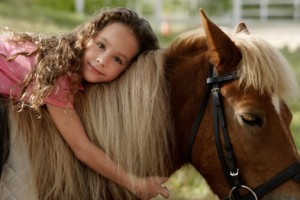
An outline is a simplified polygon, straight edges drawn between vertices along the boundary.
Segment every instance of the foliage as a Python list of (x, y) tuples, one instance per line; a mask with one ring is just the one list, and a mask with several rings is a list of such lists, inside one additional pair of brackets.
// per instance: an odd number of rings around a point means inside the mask
[(85, 13), (88, 14), (92, 14), (100, 9), (108, 7), (126, 7), (128, 2), (129, 1), (119, 0), (85, 0)]
[[(67, 31), (73, 28), (81, 23), (85, 18), (84, 16), (79, 16), (72, 12), (63, 11), (59, 11), (53, 12), (53, 9), (46, 8), (35, 5), (29, 2), (33, 0), (25, 0), (21, 3), (17, 3), (17, 0), (10, 0), (10, 2), (4, 0), (4, 2), (0, 0), (0, 19), (1, 29), (6, 26), (14, 30), (19, 31), (40, 32), (54, 33)], [(27, 2), (26, 9), (18, 9), (25, 6), (25, 2)], [(17, 12), (13, 12), (18, 8)]]
[[(222, 1), (216, 0), (196, 0), (192, 1), (188, 0), (165, 0), (160, 2), (164, 11), (169, 13), (180, 12), (186, 12), (192, 15), (197, 14), (199, 8), (204, 8), (208, 14), (213, 15), (218, 15), (222, 14), (230, 9), (232, 0), (226, 0)], [(122, 7), (137, 8), (142, 14), (147, 16), (152, 15), (155, 11), (154, 3), (150, 1), (144, 0), (140, 1), (136, 0), (84, 0), (84, 14), (93, 14), (97, 10), (108, 7)], [(75, 10), (75, 4), (76, 0), (21, 0), (23, 1), (15, 0), (0, 0), (3, 2), (9, 2), (10, 4), (23, 5), (33, 5), (55, 10), (74, 12)]]
[(49, 8), (56, 10), (74, 11), (75, 9), (75, 1), (73, 0), (32, 0), (33, 4)]
[[(222, 15), (226, 12), (227, 12), (231, 9), (232, 5), (232, 0), (225, 0), (221, 1), (217, 0), (199, 0), (198, 3), (198, 8), (203, 8), (209, 15), (218, 16)], [(193, 10), (198, 10), (194, 8), (193, 8)]]
[(150, 16), (154, 14), (153, 2), (152, 4), (150, 1), (147, 1), (142, 4), (141, 5), (140, 10), (142, 14), (146, 16)]
[(191, 15), (197, 15), (199, 8), (201, 8), (205, 9), (208, 14), (211, 15), (218, 15), (222, 14), (230, 9), (232, 0), (222, 0), (224, 1), (216, 0), (193, 0), (195, 1), (187, 0), (163, 0), (162, 4), (164, 11), (171, 13), (178, 12), (189, 11), (187, 12)]
[[(120, 0), (83, 0), (84, 2), (84, 13), (87, 14), (92, 14), (96, 11), (103, 8), (108, 7), (130, 7), (130, 5), (134, 5), (136, 2), (136, 0), (126, 0), (128, 1)], [(75, 10), (75, 4), (76, 0), (24, 0), (40, 6), (50, 8), (56, 10), (67, 11), (74, 12)]]
[[(300, 98), (300, 94), (299, 90), (294, 92), (298, 94), (297, 98), (289, 102), (290, 109), (292, 110), (293, 116), (293, 120), (291, 124), (291, 131), (294, 137), (296, 145), (300, 152), (300, 149), (300, 104), (299, 105)], [(285, 48), (281, 50), (283, 51), (282, 52), (285, 57), (286, 58), (293, 69), (298, 80), (298, 83), (300, 83), (300, 57), (299, 59), (300, 48), (296, 51), (294, 51), (292, 52)]]

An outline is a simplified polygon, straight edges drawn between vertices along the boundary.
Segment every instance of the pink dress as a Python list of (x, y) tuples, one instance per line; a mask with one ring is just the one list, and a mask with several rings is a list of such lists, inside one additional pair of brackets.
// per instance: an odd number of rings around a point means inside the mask
[[(6, 41), (2, 38), (0, 41), (0, 95), (6, 97), (10, 98), (15, 99), (20, 95), (21, 90), (19, 85), (29, 73), (35, 65), (35, 56), (27, 57), (28, 56), (19, 55), (11, 62), (7, 61), (2, 55), (9, 57), (19, 52), (32, 52), (36, 49), (35, 45), (31, 43), (27, 43), (22, 45), (18, 45), (14, 43)], [(46, 96), (45, 102), (54, 105), (62, 107), (73, 108), (73, 102), (72, 98), (68, 97), (69, 88), (69, 84), (66, 77), (60, 77), (57, 82), (57, 89), (47, 97)], [(78, 87), (82, 89), (82, 86)]]

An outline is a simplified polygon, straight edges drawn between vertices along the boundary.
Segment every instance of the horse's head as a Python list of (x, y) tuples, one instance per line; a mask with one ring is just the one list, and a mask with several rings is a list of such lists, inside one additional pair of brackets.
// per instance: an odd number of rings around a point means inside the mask
[[(292, 118), (290, 111), (284, 100), (285, 96), (296, 91), (296, 82), (287, 63), (279, 51), (266, 42), (251, 35), (244, 24), (239, 25), (231, 34), (226, 33), (208, 19), (205, 14), (201, 11), (202, 22), (204, 33), (196, 32), (190, 33), (176, 40), (166, 51), (166, 60), (170, 74), (171, 95), (176, 130), (180, 144), (183, 148), (183, 152), (177, 154), (182, 163), (190, 161), (206, 180), (214, 192), (221, 198), (228, 197), (232, 188), (232, 195), (236, 196), (249, 194), (250, 200), (256, 197), (266, 199), (300, 199), (300, 183), (293, 180), (300, 176), (300, 159), (289, 128)], [(202, 101), (203, 106), (198, 114), (199, 106)], [(203, 103), (205, 99), (209, 99), (207, 104)], [(209, 89), (205, 95), (205, 87)], [(265, 183), (261, 188), (255, 189)], [(272, 178), (276, 179), (268, 183)]]

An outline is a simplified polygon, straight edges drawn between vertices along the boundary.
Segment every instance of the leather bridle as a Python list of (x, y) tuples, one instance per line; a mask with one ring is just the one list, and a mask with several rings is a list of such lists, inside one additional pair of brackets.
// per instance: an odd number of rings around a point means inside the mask
[[(226, 200), (254, 200), (258, 199), (262, 197), (267, 193), (292, 178), (299, 182), (300, 182), (300, 162), (295, 163), (278, 173), (275, 177), (272, 178), (268, 181), (253, 189), (243, 184), (241, 178), (239, 169), (236, 164), (235, 159), (234, 153), (227, 130), (226, 123), (221, 100), (220, 89), (219, 85), (224, 82), (231, 81), (237, 79), (237, 75), (236, 71), (220, 76), (216, 74), (214, 66), (210, 64), (207, 69), (209, 69), (205, 93), (195, 120), (193, 126), (191, 135), (189, 139), (188, 149), (189, 159), (192, 163), (192, 150), (195, 139), (206, 108), (209, 100), (210, 94), (212, 94), (213, 118), (213, 124), (214, 131), (215, 141), (219, 159), (225, 176), (228, 184), (230, 188), (229, 196)], [(247, 194), (243, 196), (240, 193), (240, 189), (248, 190)], [(224, 146), (222, 147), (221, 138), (223, 136)], [(223, 135), (220, 135), (219, 127), (220, 129)], [(223, 154), (223, 149), (224, 148), (225, 152)]]

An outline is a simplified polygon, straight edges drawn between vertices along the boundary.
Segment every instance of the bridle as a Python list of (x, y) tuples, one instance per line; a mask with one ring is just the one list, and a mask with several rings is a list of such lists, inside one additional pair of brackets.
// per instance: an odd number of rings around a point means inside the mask
[[(204, 96), (199, 108), (199, 110), (194, 122), (191, 135), (189, 139), (188, 149), (189, 159), (190, 163), (192, 160), (192, 148), (201, 122), (209, 100), (210, 94), (212, 94), (213, 117), (215, 141), (219, 159), (221, 165), (228, 184), (230, 188), (229, 196), (226, 200), (256, 200), (262, 197), (267, 193), (274, 189), (288, 180), (292, 178), (299, 182), (300, 182), (300, 162), (297, 162), (286, 168), (268, 181), (253, 189), (243, 184), (241, 178), (239, 169), (236, 164), (234, 153), (227, 130), (220, 93), (220, 84), (237, 79), (237, 75), (236, 71), (220, 76), (218, 76), (213, 65), (209, 64), (208, 69), (209, 68), (206, 88)], [(240, 189), (248, 190), (247, 194), (243, 196), (240, 193)], [(223, 137), (224, 143), (224, 147), (222, 148), (221, 137)], [(220, 129), (223, 135), (220, 135), (219, 127)], [(223, 149), (226, 151), (223, 154)]]

